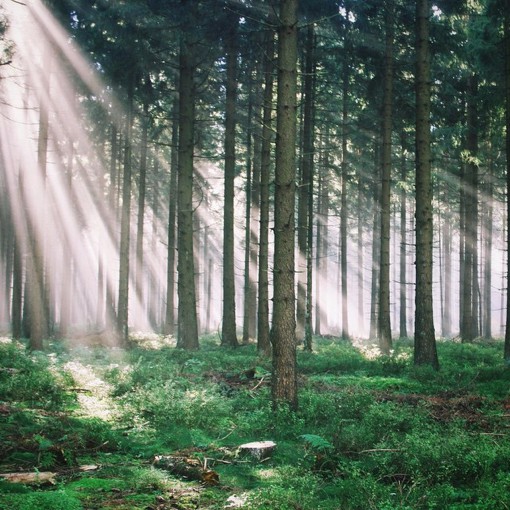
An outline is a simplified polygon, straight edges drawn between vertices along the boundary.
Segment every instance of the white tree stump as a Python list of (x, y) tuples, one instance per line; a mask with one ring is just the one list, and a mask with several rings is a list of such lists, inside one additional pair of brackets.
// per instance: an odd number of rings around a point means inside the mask
[(257, 441), (243, 444), (238, 447), (238, 453), (243, 454), (249, 455), (259, 461), (264, 460), (270, 457), (272, 453), (276, 446), (276, 443), (272, 441)]

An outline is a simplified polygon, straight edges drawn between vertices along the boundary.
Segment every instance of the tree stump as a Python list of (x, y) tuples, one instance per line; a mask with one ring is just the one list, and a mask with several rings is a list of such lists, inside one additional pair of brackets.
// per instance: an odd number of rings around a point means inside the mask
[(272, 453), (276, 446), (276, 443), (272, 441), (257, 441), (243, 444), (238, 447), (238, 451), (240, 454), (244, 454), (252, 456), (255, 459), (259, 461), (264, 460), (270, 457)]

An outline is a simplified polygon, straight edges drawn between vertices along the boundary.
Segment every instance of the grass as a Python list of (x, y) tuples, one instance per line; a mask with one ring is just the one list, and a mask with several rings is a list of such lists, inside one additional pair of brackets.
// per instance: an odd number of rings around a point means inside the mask
[[(0, 472), (56, 472), (55, 485), (22, 485), (0, 481), (0, 510), (57, 509), (222, 509), (237, 503), (246, 509), (354, 510), (359, 509), (504, 509), (510, 507), (510, 447), (508, 436), (510, 422), (509, 369), (503, 364), (501, 343), (463, 345), (449, 341), (438, 344), (441, 371), (413, 367), (410, 342), (398, 342), (393, 356), (379, 356), (368, 348), (358, 348), (345, 341), (317, 339), (315, 353), (298, 353), (300, 406), (296, 414), (283, 408), (273, 413), (270, 401), (270, 360), (259, 358), (253, 345), (233, 350), (221, 349), (214, 338), (204, 338), (200, 352), (182, 352), (152, 338), (150, 342), (142, 339), (128, 352), (112, 349), (66, 349), (56, 343), (44, 354), (29, 354), (22, 344), (6, 340), (0, 343)], [(269, 439), (278, 443), (273, 457), (259, 462), (239, 455), (237, 448), (242, 443)], [(190, 465), (212, 471), (220, 482), (209, 485), (183, 476)], [(187, 465), (179, 470), (158, 468), (153, 459), (158, 455), (172, 456)], [(93, 465), (85, 472), (79, 467)]]

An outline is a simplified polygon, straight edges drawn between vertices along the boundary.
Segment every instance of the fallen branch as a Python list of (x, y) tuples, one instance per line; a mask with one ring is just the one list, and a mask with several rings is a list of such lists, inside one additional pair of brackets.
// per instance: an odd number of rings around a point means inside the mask
[(200, 481), (206, 485), (215, 485), (219, 484), (219, 476), (215, 471), (207, 469), (198, 459), (183, 456), (171, 455), (157, 455), (154, 459), (153, 464), (155, 467), (166, 470), (173, 474), (184, 478), (190, 480)]
[(51, 472), (29, 472), (25, 473), (8, 473), (0, 474), (0, 477), (7, 481), (11, 483), (19, 483), (32, 485), (35, 484), (49, 484), (53, 485), (56, 483), (55, 478), (57, 475), (57, 473)]

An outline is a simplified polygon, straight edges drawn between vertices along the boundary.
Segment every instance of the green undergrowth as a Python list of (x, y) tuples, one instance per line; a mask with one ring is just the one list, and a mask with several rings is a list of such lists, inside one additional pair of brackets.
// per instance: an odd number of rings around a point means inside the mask
[[(219, 347), (216, 337), (203, 338), (200, 351), (187, 352), (138, 338), (132, 350), (76, 348), (69, 351), (54, 342), (46, 353), (29, 354), (22, 343), (7, 341), (0, 342), (0, 473), (54, 473), (52, 483), (19, 484), (0, 479), (0, 510), (59, 509), (219, 509), (233, 507), (257, 510), (416, 509), (502, 509), (510, 507), (510, 371), (503, 363), (501, 342), (463, 344), (439, 341), (440, 372), (412, 365), (412, 346), (410, 341), (398, 341), (391, 356), (381, 356), (369, 345), (354, 346), (345, 340), (315, 338), (315, 353), (298, 352), (299, 380), (299, 411), (273, 410), (270, 401), (271, 360), (259, 357), (253, 344), (233, 350)], [(161, 468), (153, 459), (160, 455), (177, 457), (190, 465), (214, 474), (216, 483), (200, 482), (182, 471)], [(274, 440), (277, 446), (270, 458), (258, 461), (241, 455), (237, 447), (243, 443), (262, 440)]]

